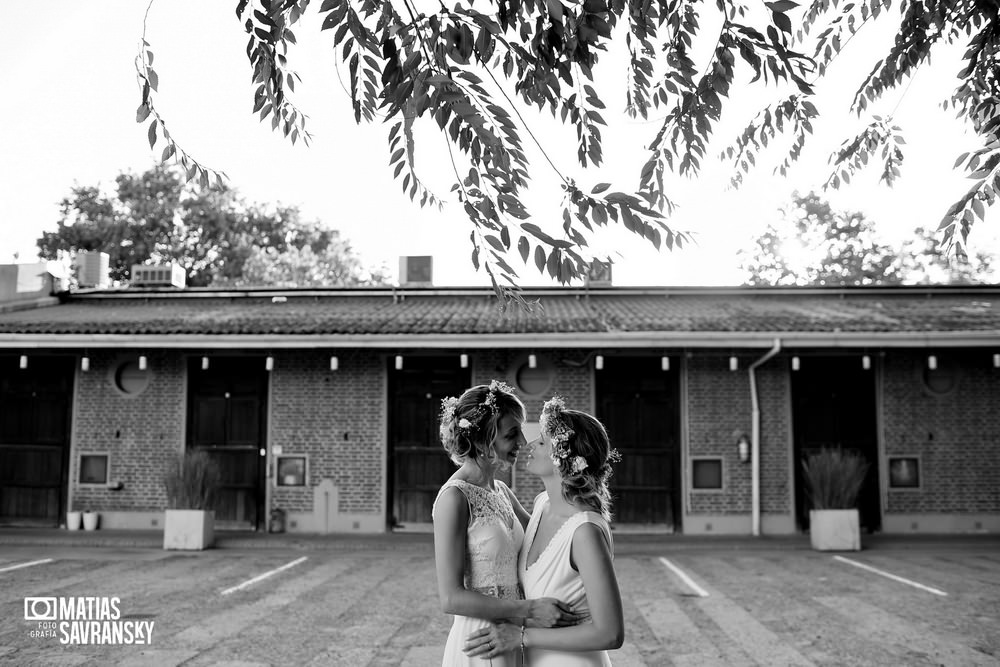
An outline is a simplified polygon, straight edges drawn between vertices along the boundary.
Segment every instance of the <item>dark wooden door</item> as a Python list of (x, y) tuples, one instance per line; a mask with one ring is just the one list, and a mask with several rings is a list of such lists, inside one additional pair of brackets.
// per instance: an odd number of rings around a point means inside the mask
[(216, 525), (223, 528), (262, 528), (264, 520), (265, 486), (265, 458), (262, 454), (266, 447), (267, 375), (264, 358), (213, 358), (208, 369), (202, 370), (199, 358), (189, 361), (188, 446), (207, 451), (220, 466), (222, 484), (215, 505)]
[(595, 372), (597, 416), (606, 427), (612, 444), (622, 455), (622, 460), (616, 465), (610, 481), (616, 522), (631, 524), (657, 524), (676, 531), (680, 529), (681, 507), (679, 408), (677, 372), (662, 371), (660, 357), (605, 357), (604, 368)]
[(393, 358), (389, 358), (389, 417), (388, 452), (389, 526), (394, 527), (411, 527), (431, 523), (431, 509), (438, 490), (456, 469), (441, 445), (439, 434), (440, 401), (447, 396), (458, 396), (470, 386), (470, 370), (460, 368), (458, 355), (445, 356), (405, 357), (403, 370), (395, 370)]
[(11, 524), (57, 526), (66, 509), (66, 498), (74, 363), (72, 358), (31, 356), (26, 370), (19, 367), (19, 356), (0, 358), (0, 523)]
[(878, 468), (876, 411), (874, 370), (864, 370), (858, 361), (835, 357), (802, 357), (799, 371), (792, 371), (793, 422), (796, 508), (799, 525), (804, 530), (809, 529), (809, 508), (801, 462), (811, 453), (825, 447), (837, 447), (860, 453), (870, 464), (858, 501), (861, 526), (869, 532), (881, 529), (880, 494)]

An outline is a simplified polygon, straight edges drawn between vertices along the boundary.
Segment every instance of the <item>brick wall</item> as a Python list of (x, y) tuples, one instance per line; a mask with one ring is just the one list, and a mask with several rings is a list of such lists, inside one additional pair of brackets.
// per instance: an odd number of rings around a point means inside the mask
[(283, 454), (307, 454), (309, 462), (309, 487), (274, 487), (272, 506), (295, 512), (313, 512), (313, 488), (325, 478), (330, 478), (339, 489), (339, 511), (347, 513), (384, 513), (384, 487), (382, 479), (386, 455), (385, 386), (384, 360), (380, 354), (358, 350), (339, 350), (339, 371), (329, 371), (330, 354), (317, 352), (284, 352), (276, 355), (275, 368), (271, 373), (270, 444), (280, 446)]
[[(554, 395), (563, 396), (568, 407), (592, 413), (591, 366), (584, 362), (588, 352), (581, 350), (543, 350), (535, 350), (539, 368), (552, 373), (552, 383), (538, 394), (528, 395), (519, 390), (520, 396), (525, 404), (528, 422), (538, 422), (543, 403)], [(484, 351), (476, 356), (474, 382), (487, 382), (493, 378), (502, 379), (518, 389), (518, 370), (527, 364), (528, 352), (519, 350)], [(515, 468), (515, 494), (527, 510), (531, 511), (534, 498), (544, 489), (541, 480), (527, 472), (522, 458)]]
[[(739, 370), (729, 371), (729, 356), (694, 354), (687, 358), (688, 457), (706, 456), (723, 458), (724, 492), (689, 491), (689, 510), (691, 514), (749, 514), (752, 510), (752, 469), (750, 463), (740, 462), (737, 447), (738, 433), (745, 433), (749, 439), (752, 432), (752, 411), (748, 366), (764, 353), (760, 352), (753, 355), (738, 355)], [(787, 368), (779, 355), (756, 370), (760, 415), (760, 455), (761, 513), (790, 513), (792, 480), (789, 470), (789, 453), (791, 446), (789, 415), (790, 389)]]
[(889, 513), (953, 513), (1000, 512), (1000, 383), (1000, 370), (993, 368), (991, 351), (937, 354), (939, 371), (953, 374), (957, 384), (949, 393), (937, 394), (927, 389), (924, 382), (928, 354), (890, 351), (884, 356), (884, 426), (886, 455), (915, 455), (920, 457), (921, 488), (917, 490), (887, 490)]
[[(126, 361), (136, 362), (138, 354), (103, 352), (90, 354), (90, 371), (78, 371), (70, 469), (72, 509), (106, 511), (159, 511), (166, 507), (166, 496), (161, 477), (172, 459), (183, 448), (185, 428), (184, 381), (183, 358), (176, 352), (147, 352), (149, 381), (145, 389), (134, 396), (125, 396), (115, 388), (115, 371)], [(107, 452), (110, 456), (109, 482), (121, 481), (125, 487), (115, 492), (100, 486), (79, 485), (79, 454), (88, 452)]]

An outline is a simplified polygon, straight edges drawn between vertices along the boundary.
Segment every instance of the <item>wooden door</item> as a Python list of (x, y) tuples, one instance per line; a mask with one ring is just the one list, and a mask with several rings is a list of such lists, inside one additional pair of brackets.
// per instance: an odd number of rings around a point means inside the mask
[(44, 357), (31, 355), (26, 369), (19, 368), (19, 356), (0, 358), (0, 523), (47, 526), (57, 526), (66, 510), (72, 394), (74, 366), (72, 357)]
[(388, 392), (389, 415), (388, 454), (389, 526), (410, 528), (430, 525), (432, 504), (440, 487), (456, 469), (441, 445), (439, 434), (440, 401), (447, 396), (458, 396), (470, 386), (470, 370), (460, 368), (458, 354), (449, 356), (405, 357), (403, 370), (396, 370), (390, 357)]
[(246, 358), (212, 358), (209, 369), (203, 370), (199, 359), (189, 360), (189, 374), (188, 447), (206, 450), (219, 465), (223, 482), (215, 504), (216, 525), (222, 528), (262, 528), (264, 524), (265, 480), (265, 459), (262, 453), (266, 448), (267, 374), (263, 357)]
[(612, 444), (622, 455), (622, 461), (615, 465), (610, 485), (614, 501), (615, 522), (625, 524), (661, 525), (676, 531), (680, 529), (681, 505), (679, 407), (678, 372), (662, 371), (660, 357), (606, 357), (603, 370), (595, 371), (597, 416), (606, 427)]
[(840, 447), (845, 450), (859, 452), (869, 463), (869, 469), (858, 499), (861, 526), (869, 532), (881, 529), (881, 519), (877, 445), (877, 432), (874, 370), (863, 370), (860, 362), (837, 357), (802, 357), (799, 371), (791, 371), (792, 381), (793, 423), (796, 511), (800, 527), (807, 531), (809, 524), (809, 506), (802, 470), (802, 461), (811, 453), (825, 447)]

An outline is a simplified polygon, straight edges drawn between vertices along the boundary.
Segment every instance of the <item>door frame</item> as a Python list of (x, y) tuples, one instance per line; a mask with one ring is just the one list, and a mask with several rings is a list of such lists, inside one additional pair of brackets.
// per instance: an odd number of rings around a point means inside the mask
[[(260, 419), (258, 426), (258, 445), (255, 457), (257, 464), (255, 484), (256, 507), (254, 524), (248, 528), (257, 532), (269, 529), (270, 491), (268, 482), (271, 459), (270, 437), (272, 425), (270, 410), (272, 403), (272, 389), (273, 385), (271, 372), (263, 371), (258, 394), (261, 400)], [(194, 415), (192, 407), (194, 396), (192, 385), (196, 379), (196, 371), (193, 367), (206, 354), (199, 353), (184, 355), (183, 371), (184, 375), (184, 397), (185, 415), (183, 429), (183, 442), (181, 453), (197, 448), (192, 445)], [(235, 360), (258, 361), (263, 364), (266, 355), (250, 354), (211, 354), (212, 361), (231, 362)], [(213, 447), (201, 447), (202, 450), (211, 451)], [(264, 457), (259, 454), (260, 448), (265, 451)], [(225, 446), (217, 449), (233, 449)]]
[[(602, 350), (595, 351), (605, 356), (605, 364), (611, 359), (648, 359), (651, 370), (660, 368), (660, 357), (668, 356), (673, 364), (669, 371), (657, 370), (649, 374), (666, 373), (670, 378), (669, 383), (673, 390), (673, 416), (675, 423), (675, 441), (672, 455), (672, 479), (668, 485), (673, 522), (669, 529), (674, 535), (683, 533), (684, 519), (688, 512), (687, 475), (686, 468), (688, 457), (687, 445), (686, 372), (686, 364), (685, 355), (679, 351), (661, 351), (641, 350), (630, 352), (604, 354)], [(600, 421), (605, 422), (599, 412), (600, 395), (598, 374), (606, 371), (598, 371), (591, 365), (591, 398), (592, 412)], [(621, 524), (625, 526), (642, 526), (648, 529), (658, 526), (666, 528), (668, 524)], [(616, 443), (612, 440), (613, 448)]]
[[(877, 486), (872, 507), (877, 513), (877, 526), (867, 530), (879, 532), (883, 530), (887, 494), (884, 465), (884, 434), (882, 414), (882, 372), (881, 355), (872, 355), (872, 367), (865, 372), (870, 373), (873, 420), (871, 435), (874, 445), (870, 453), (869, 463), (875, 470), (869, 470), (867, 477), (869, 484), (873, 480)], [(792, 371), (788, 366), (788, 406), (791, 462), (790, 506), (794, 528), (798, 533), (809, 529), (805, 526), (808, 518), (800, 509), (800, 504), (804, 507), (805, 501), (805, 485), (801, 468), (801, 448), (796, 428), (795, 386), (794, 374), (802, 371)], [(827, 361), (841, 359), (854, 361), (860, 365), (860, 358), (854, 356), (821, 351), (813, 354), (806, 352), (797, 354), (807, 363), (811, 360), (821, 359)]]
[[(417, 532), (428, 532), (433, 524), (399, 522), (395, 516), (396, 511), (395, 494), (395, 477), (393, 431), (392, 393), (395, 388), (394, 370), (391, 366), (397, 353), (388, 353), (383, 356), (381, 366), (385, 379), (385, 417), (384, 426), (385, 438), (384, 467), (383, 478), (385, 482), (383, 498), (385, 503), (384, 521), (387, 532), (403, 530)], [(398, 354), (404, 356), (404, 370), (407, 359), (454, 359), (457, 365), (460, 351), (434, 350), (429, 352), (408, 353), (400, 352)], [(475, 355), (469, 354), (469, 367), (457, 369), (467, 374), (463, 388), (457, 393), (456, 397), (475, 382)]]

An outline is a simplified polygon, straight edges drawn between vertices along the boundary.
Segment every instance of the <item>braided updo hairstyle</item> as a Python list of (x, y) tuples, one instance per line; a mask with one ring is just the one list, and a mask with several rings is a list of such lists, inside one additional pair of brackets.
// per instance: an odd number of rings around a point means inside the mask
[(459, 467), (468, 460), (495, 462), (496, 455), (491, 445), (496, 437), (499, 421), (509, 414), (514, 416), (522, 423), (527, 414), (524, 405), (507, 384), (494, 380), (489, 384), (475, 386), (467, 390), (458, 398), (443, 399), (440, 420), (440, 435), (442, 444), (452, 461)]
[(563, 497), (568, 503), (586, 506), (601, 514), (606, 520), (611, 521), (612, 501), (608, 483), (612, 473), (612, 464), (620, 459), (618, 452), (612, 448), (605, 428), (596, 418), (586, 413), (569, 409), (558, 409), (549, 420), (558, 422), (556, 428), (564, 427), (571, 432), (559, 447), (553, 442), (553, 461), (559, 470)]

